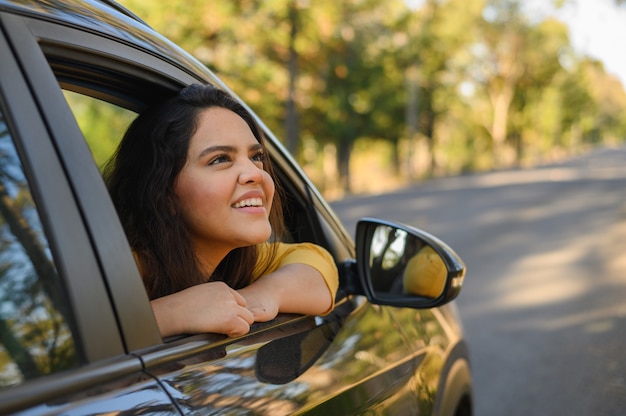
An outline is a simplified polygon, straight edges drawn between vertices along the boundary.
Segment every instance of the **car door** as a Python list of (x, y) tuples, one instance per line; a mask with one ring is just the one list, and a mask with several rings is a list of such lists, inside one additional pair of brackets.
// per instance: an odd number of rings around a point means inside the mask
[[(51, 121), (45, 106), (61, 108), (56, 100), (62, 98), (58, 85), (25, 18), (0, 12), (0, 151), (0, 294), (0, 413), (6, 414), (24, 411), (30, 414), (66, 414), (112, 413), (143, 414), (174, 413), (178, 411), (161, 385), (144, 371), (140, 358), (127, 352), (132, 342), (121, 335), (117, 308), (112, 302), (97, 247), (90, 229), (85, 225), (84, 214), (87, 208), (106, 225), (111, 212), (98, 208), (102, 202), (97, 192), (82, 195), (91, 205), (85, 207), (77, 194), (95, 186), (80, 149), (66, 154), (67, 146), (72, 147), (71, 139), (81, 132), (65, 119), (58, 111), (51, 115), (61, 117)], [(68, 162), (81, 173), (81, 185), (68, 179)]]

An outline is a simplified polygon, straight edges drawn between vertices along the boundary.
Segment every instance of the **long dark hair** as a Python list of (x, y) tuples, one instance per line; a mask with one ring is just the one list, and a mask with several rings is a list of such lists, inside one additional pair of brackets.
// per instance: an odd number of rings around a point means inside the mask
[[(233, 249), (222, 261), (210, 277), (202, 273), (192, 247), (191, 238), (178, 209), (178, 200), (173, 190), (176, 178), (185, 164), (190, 141), (197, 128), (199, 114), (210, 107), (221, 107), (233, 111), (246, 121), (257, 141), (265, 147), (265, 140), (262, 131), (249, 112), (238, 102), (225, 92), (213, 86), (193, 84), (181, 90), (179, 94), (143, 112), (131, 123), (114, 155), (107, 163), (104, 173), (108, 188), (131, 246), (138, 260), (143, 280), (150, 298), (158, 298), (210, 280), (222, 280), (235, 289), (247, 286), (257, 259), (257, 246)], [(281, 236), (283, 229), (280, 188), (269, 160), (264, 163), (264, 168), (274, 180), (276, 189), (269, 220), (272, 227), (272, 238), (276, 239)]]

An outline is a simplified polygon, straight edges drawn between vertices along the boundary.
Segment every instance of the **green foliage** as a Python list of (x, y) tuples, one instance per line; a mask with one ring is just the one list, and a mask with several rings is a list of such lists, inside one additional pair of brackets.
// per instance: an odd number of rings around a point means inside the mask
[(103, 167), (107, 160), (111, 157), (122, 137), (124, 132), (128, 126), (136, 116), (136, 114), (128, 110), (89, 97), (64, 90), (65, 97), (88, 144), (95, 162), (99, 167)]
[(67, 302), (60, 291), (56, 271), (41, 234), (41, 229), (27, 184), (23, 177), (16, 152), (0, 114), (0, 141), (2, 145), (0, 176), (0, 261), (0, 387), (18, 385), (24, 380), (59, 371), (77, 365), (73, 340), (66, 322), (69, 318)]
[[(555, 20), (531, 21), (524, 15), (521, 0), (422, 0), (416, 9), (403, 0), (273, 0), (259, 3), (250, 0), (188, 1), (124, 0), (120, 1), (155, 28), (211, 67), (262, 117), (278, 137), (286, 137), (288, 124), (297, 128), (296, 138), (317, 142), (317, 160), (311, 160), (311, 143), (290, 145), (299, 160), (310, 167), (325, 166), (322, 149), (335, 145), (337, 181), (347, 191), (351, 190), (351, 155), (357, 139), (368, 138), (388, 141), (394, 150), (395, 174), (409, 178), (543, 161), (556, 153), (575, 153), (590, 143), (623, 141), (626, 134), (626, 96), (622, 85), (605, 73), (603, 66), (573, 51), (565, 24)], [(416, 162), (425, 155), (400, 150), (409, 148), (428, 153), (426, 165)], [(295, 113), (288, 111), (290, 101), (295, 105)], [(415, 169), (402, 169), (398, 166), (420, 166)], [(324, 178), (326, 172), (311, 175)], [(556, 8), (565, 2), (555, 1)]]

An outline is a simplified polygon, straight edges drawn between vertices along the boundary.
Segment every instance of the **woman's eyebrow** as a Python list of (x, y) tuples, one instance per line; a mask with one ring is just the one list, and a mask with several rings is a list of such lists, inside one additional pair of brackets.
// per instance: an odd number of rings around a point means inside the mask
[[(219, 152), (228, 153), (234, 153), (237, 151), (236, 147), (227, 145), (216, 145), (214, 146), (210, 146), (202, 150), (198, 155), (197, 159), (201, 159), (207, 155), (213, 153)], [(249, 146), (249, 151), (256, 151), (265, 149), (261, 143), (257, 143)]]
[(209, 154), (217, 152), (232, 153), (236, 151), (235, 147), (234, 146), (222, 145), (217, 145), (213, 146), (210, 146), (202, 150), (199, 154), (197, 158), (198, 159), (200, 159)]
[(251, 151), (265, 150), (262, 144), (258, 143), (255, 144), (250, 146), (249, 149)]

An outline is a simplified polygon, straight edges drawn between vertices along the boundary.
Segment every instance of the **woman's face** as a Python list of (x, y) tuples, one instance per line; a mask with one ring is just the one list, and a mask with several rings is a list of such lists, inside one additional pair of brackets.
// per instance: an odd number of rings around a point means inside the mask
[(214, 268), (231, 249), (257, 244), (266, 241), (271, 233), (271, 227), (268, 219), (274, 193), (273, 178), (262, 168), (266, 154), (245, 121), (235, 113), (225, 108), (214, 107), (203, 111), (199, 115), (197, 130), (191, 139), (186, 162), (176, 179), (174, 191), (180, 202), (181, 213), (190, 232), (196, 254), (205, 267)]

